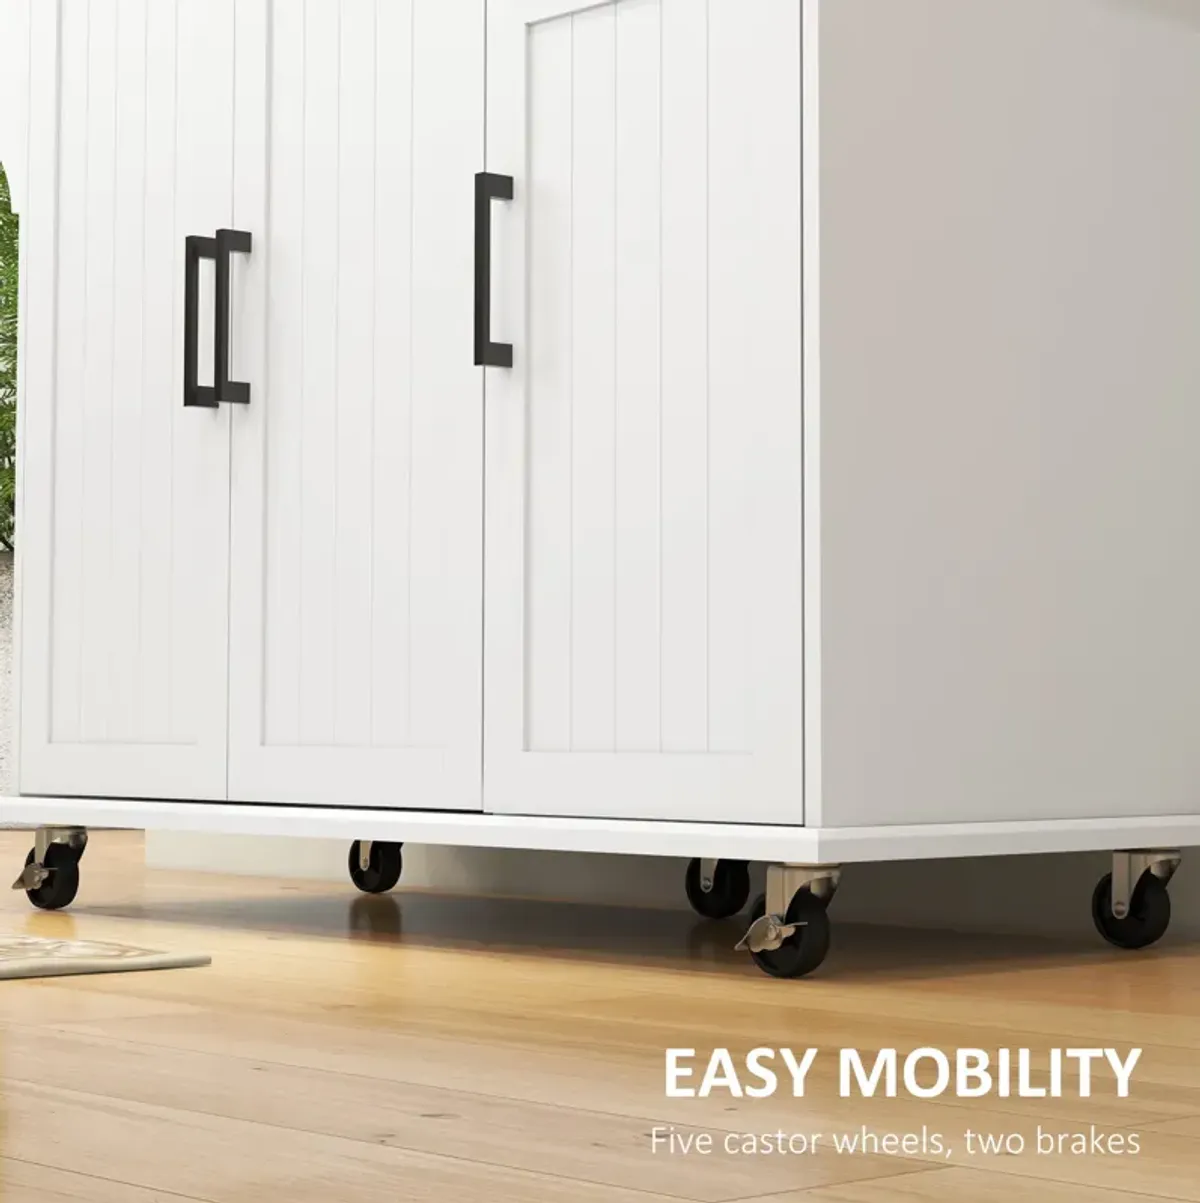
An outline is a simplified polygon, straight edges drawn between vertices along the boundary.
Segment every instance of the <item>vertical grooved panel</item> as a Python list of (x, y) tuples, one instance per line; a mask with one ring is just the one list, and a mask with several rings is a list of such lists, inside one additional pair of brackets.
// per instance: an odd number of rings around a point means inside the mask
[(615, 0), (589, 9), (538, 10), (541, 19), (526, 28), (529, 282), (528, 476), (526, 506), (526, 749), (540, 752), (744, 754), (766, 739), (782, 748), (800, 738), (789, 694), (799, 687), (794, 663), (783, 684), (771, 684), (783, 645), (779, 627), (800, 622), (800, 18), (793, 0)]
[(470, 361), (472, 173), (483, 161), (483, 0), (273, 0), (274, 30), (270, 43), (271, 147), (267, 184), (271, 252), (267, 266), (268, 385), (233, 457), (252, 473), (256, 445), (267, 463), (266, 487), (235, 489), (234, 512), (261, 521), (261, 538), (235, 542), (233, 593), (262, 609), (234, 633), (240, 654), (261, 656), (261, 672), (238, 674), (230, 711), (262, 710), (253, 730), (234, 734), (230, 776), (242, 796), (381, 805), (478, 806), (481, 571), (481, 379)]
[(118, 0), (116, 131), (116, 187), (114, 229), (113, 372), (111, 427), (111, 469), (110, 582), (105, 610), (108, 632), (106, 673), (110, 682), (108, 725), (111, 739), (134, 740), (143, 728), (138, 696), (141, 671), (140, 654), (141, 600), (139, 584), (143, 514), (139, 487), (142, 453), (141, 427), (146, 419), (143, 384), (146, 271), (144, 238), (147, 186), (146, 152), (148, 81), (146, 0)]
[(115, 247), (114, 234), (117, 218), (117, 133), (118, 87), (117, 64), (118, 0), (91, 0), (87, 73), (87, 210), (85, 222), (85, 298), (82, 487), (80, 518), (81, 589), (86, 602), (82, 611), (80, 673), (80, 726), (83, 739), (104, 741), (109, 735), (110, 674), (109, 669), (113, 541), (117, 537), (112, 514), (112, 458), (114, 397)]
[(752, 436), (775, 437), (772, 430), (755, 430), (755, 412), (772, 413), (767, 398), (748, 393), (748, 366), (752, 363), (761, 316), (753, 290), (758, 286), (758, 192), (771, 178), (757, 158), (751, 132), (757, 123), (775, 123), (779, 115), (758, 111), (754, 84), (761, 50), (752, 7), (733, 0), (709, 0), (708, 177), (709, 220), (708, 465), (708, 747), (718, 751), (734, 751), (746, 747), (747, 725), (748, 584), (754, 577), (752, 513), (747, 501), (755, 468), (749, 454)]
[(572, 228), (588, 232), (585, 238), (571, 238), (571, 507), (572, 580), (570, 593), (572, 646), (571, 747), (578, 750), (611, 751), (615, 750), (616, 584), (614, 554), (616, 546), (616, 385), (614, 351), (616, 339), (616, 7), (606, 6), (571, 17), (573, 75), (572, 132)]
[(135, 453), (139, 486), (138, 606), (139, 723), (147, 738), (162, 742), (170, 738), (169, 673), (172, 626), (170, 618), (171, 509), (172, 463), (160, 450), (170, 445), (171, 419), (178, 400), (179, 376), (176, 369), (177, 324), (181, 319), (175, 265), (178, 252), (175, 225), (176, 121), (177, 117), (175, 69), (177, 20), (175, 5), (146, 0), (145, 215), (139, 252), (143, 269), (142, 352), (134, 376), (140, 378), (143, 402)]
[(416, 53), (413, 38), (413, 0), (378, 0), (375, 63), (377, 83), (377, 143), (375, 159), (375, 290), (373, 384), (371, 416), (372, 546), (373, 559), (371, 619), (373, 657), (371, 683), (371, 741), (384, 746), (401, 746), (409, 740), (410, 656), (411, 437), (413, 396), (413, 302), (412, 263), (413, 241), (413, 68)]
[(485, 806), (499, 813), (635, 819), (803, 823), (803, 460), (801, 379), (800, 4), (793, 0), (489, 0), (488, 158), (517, 179), (513, 202), (501, 224), (499, 323), (515, 333), (513, 371), (488, 372)]
[(661, 9), (659, 0), (625, 0), (616, 7), (616, 192), (615, 493), (616, 746), (619, 751), (660, 751), (660, 712), (660, 557), (661, 537), (660, 474), (661, 213), (660, 148)]
[(371, 614), (372, 502), (370, 464), (373, 455), (370, 418), (373, 399), (375, 204), (376, 116), (375, 44), (376, 0), (343, 0), (340, 54), (339, 180), (337, 396), (338, 404), (335, 473), (336, 484), (334, 573), (336, 585), (334, 628), (335, 689), (333, 741), (361, 745), (369, 744), (371, 689), (363, 687), (372, 677)]
[[(742, 740), (755, 730), (759, 739), (784, 749), (791, 764), (801, 764), (799, 686), (804, 666), (799, 642), (781, 642), (777, 633), (800, 620), (798, 601), (803, 592), (801, 475), (797, 466), (803, 459), (802, 242), (801, 10), (792, 0), (763, 0), (749, 19), (749, 45), (743, 62), (751, 62), (755, 113), (772, 115), (770, 120), (752, 120), (740, 133), (748, 145), (755, 188), (745, 207), (751, 212), (740, 275), (744, 281), (747, 263), (754, 266), (755, 295), (743, 358), (741, 391), (727, 402), (738, 410), (743, 462), (742, 554), (748, 578), (763, 581), (759, 588), (742, 589), (740, 621), (746, 625), (740, 685), (746, 699)], [(758, 398), (764, 418), (759, 425), (746, 426), (745, 396)]]
[[(416, 238), (418, 169), (414, 108), (417, 37), (432, 71), (455, 47), (434, 42), (454, 26), (441, 18), (420, 27), (420, 0), (307, 0), (303, 7), (277, 0), (273, 59), (271, 376), (273, 387), (267, 454), (272, 483), (266, 491), (266, 742), (285, 746), (404, 747), (414, 740), (437, 743), (442, 727), (435, 694), (443, 637), (442, 501), (449, 440), (458, 436), (454, 404), (434, 383), (441, 366), (438, 331), (447, 325), (438, 247), (421, 248)], [(431, 188), (443, 177), (434, 161), (425, 166), (427, 221), (446, 203)], [(421, 135), (427, 157), (443, 143), (436, 109), (431, 105)], [(413, 733), (414, 693), (425, 729)]]
[(530, 749), (567, 749), (571, 747), (572, 641), (572, 500), (571, 496), (572, 342), (571, 301), (577, 281), (572, 272), (572, 159), (573, 41), (571, 20), (557, 20), (531, 29), (529, 46), (531, 151), (528, 166), (530, 225), (529, 271), (532, 284), (529, 320), (529, 353), (533, 383), (528, 399), (529, 460), (528, 559), (526, 564), (528, 689), (525, 738)]
[(300, 639), (300, 738), (303, 743), (324, 744), (333, 742), (335, 703), (335, 536), (338, 480), (336, 469), (339, 395), (337, 373), (340, 205), (341, 5), (324, 0), (305, 0), (303, 232), (303, 319), (299, 336), (303, 344), (304, 366), (299, 404), (302, 426), (300, 468), (301, 489), (299, 519), (301, 614)]
[(65, 743), (81, 740), (81, 679), (84, 587), (82, 575), (84, 491), (84, 403), (87, 392), (86, 337), (88, 316), (87, 231), (88, 210), (88, 132), (90, 0), (62, 0), (61, 52), (63, 85), (60, 99), (59, 134), (58, 299), (57, 328), (72, 335), (58, 340), (54, 430), (53, 559), (52, 564), (51, 739)]
[(303, 603), (301, 515), (304, 489), (301, 468), (306, 345), (300, 336), (305, 307), (305, 119), (304, 74), (306, 31), (304, 4), (273, 0), (272, 43), (269, 261), (271, 274), (267, 311), (267, 371), (270, 384), (270, 408), (266, 416), (268, 438), (264, 463), (265, 528), (264, 601), (264, 738), (271, 743), (296, 743), (300, 737), (301, 675), (301, 612)]
[[(32, 273), (53, 281), (54, 299), (38, 335), (55, 365), (31, 386), (26, 453), (40, 471), (23, 485), (23, 607), (40, 618), (24, 627), (20, 788), (25, 793), (221, 799), (225, 796), (229, 494), (229, 424), (227, 410), (182, 410), (183, 239), (230, 224), (234, 119), (235, 0), (59, 0), (36, 8), (38, 78), (57, 80), (55, 104), (39, 112), (40, 143), (56, 163), (57, 181), (39, 167), (43, 194), (57, 192), (55, 232), (30, 265)], [(211, 269), (201, 304), (200, 368), (212, 379)]]
[(465, 596), (458, 581), (475, 578), (480, 566), (462, 527), (464, 517), (477, 530), (483, 516), (470, 500), (480, 495), (480, 465), (473, 452), (482, 422), (479, 375), (470, 362), (468, 316), (471, 293), (463, 270), (469, 271), (473, 212), (471, 166), (482, 166), (481, 109), (457, 78), (458, 72), (482, 79), (483, 60), (474, 56), (472, 35), (481, 26), (482, 6), (473, 0), (447, 6), (444, 0), (416, 0), (412, 24), (412, 164), (411, 265), (412, 299), (409, 538), (408, 741), (416, 747), (440, 747), (463, 713), (478, 716), (478, 698), (447, 689), (447, 667), (463, 643), (463, 626), (478, 628), (481, 597)]
[(707, 87), (708, 71), (707, 0), (662, 0), (661, 321), (661, 713), (663, 751), (679, 752), (707, 747), (708, 554), (707, 549), (708, 376), (707, 371), (708, 306)]

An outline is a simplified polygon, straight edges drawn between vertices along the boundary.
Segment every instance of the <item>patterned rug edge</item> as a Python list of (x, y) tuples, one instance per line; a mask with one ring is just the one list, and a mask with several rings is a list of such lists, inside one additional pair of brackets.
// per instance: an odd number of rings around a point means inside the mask
[(33, 958), (22, 960), (0, 961), (0, 981), (44, 977), (74, 977), (78, 974), (93, 973), (135, 973), (142, 970), (186, 970), (214, 964), (212, 956), (184, 953), (148, 953), (144, 955), (119, 961), (108, 958), (65, 958), (61, 959)]

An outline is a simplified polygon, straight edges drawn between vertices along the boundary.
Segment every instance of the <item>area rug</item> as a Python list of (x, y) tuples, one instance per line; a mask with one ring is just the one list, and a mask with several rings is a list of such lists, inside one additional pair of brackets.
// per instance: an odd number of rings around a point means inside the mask
[(114, 942), (41, 938), (22, 936), (0, 936), (0, 979), (30, 978), (192, 967), (210, 965), (211, 957), (206, 955), (169, 953)]

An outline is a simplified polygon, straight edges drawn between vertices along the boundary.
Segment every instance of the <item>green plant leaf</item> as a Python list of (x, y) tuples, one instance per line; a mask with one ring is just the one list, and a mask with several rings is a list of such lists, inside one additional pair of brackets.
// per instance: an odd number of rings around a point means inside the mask
[(6, 175), (0, 164), (0, 543), (11, 548), (13, 540), (15, 493), (18, 319), (19, 269), (19, 225), (17, 216), (12, 212), (9, 188)]

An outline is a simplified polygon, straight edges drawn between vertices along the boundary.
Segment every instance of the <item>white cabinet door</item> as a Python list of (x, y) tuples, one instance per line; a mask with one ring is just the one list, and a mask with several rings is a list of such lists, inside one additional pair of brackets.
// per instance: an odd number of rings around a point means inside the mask
[[(184, 239), (228, 225), (231, 216), (237, 8), (234, 0), (41, 0), (29, 6), (31, 59), (29, 162), (23, 218), (22, 497), (19, 531), (20, 689), (19, 787), (22, 792), (217, 799), (225, 797), (229, 418), (228, 409), (183, 407)], [(201, 287), (200, 382), (212, 381), (212, 279)]]
[(230, 794), (234, 799), (475, 810), (481, 806), (482, 374), (472, 361), (473, 179), (483, 165), (485, 0), (266, 0), (271, 36), (257, 35), (268, 65), (266, 94), (246, 101), (270, 111), (269, 142), (239, 157), (238, 220), (250, 229), (260, 219), (267, 234), (244, 272), (246, 312), (260, 325), (244, 375), (263, 384), (233, 419)]
[(796, 0), (621, 0), (601, 4), (553, 0), (491, 0), (489, 5), (488, 170), (514, 176), (514, 200), (493, 205), (492, 338), (513, 345), (513, 367), (486, 371), (487, 472), (485, 808), (500, 812), (801, 823), (802, 819), (801, 7)]

